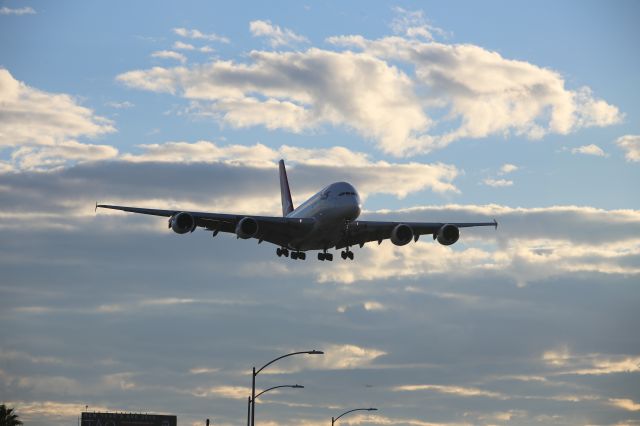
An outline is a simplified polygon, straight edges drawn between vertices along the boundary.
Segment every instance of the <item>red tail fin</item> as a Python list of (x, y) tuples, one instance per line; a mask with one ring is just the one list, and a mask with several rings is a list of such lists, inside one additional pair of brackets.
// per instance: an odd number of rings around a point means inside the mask
[(287, 216), (291, 212), (295, 209), (294, 208), (291, 196), (284, 160), (281, 159), (279, 163), (280, 188), (281, 192), (281, 196), (282, 210), (283, 216)]

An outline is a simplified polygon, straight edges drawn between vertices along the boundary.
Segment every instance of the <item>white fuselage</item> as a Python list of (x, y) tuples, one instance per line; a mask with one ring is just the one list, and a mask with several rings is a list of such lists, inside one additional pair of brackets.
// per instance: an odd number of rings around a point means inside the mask
[(302, 204), (286, 216), (290, 218), (297, 218), (314, 219), (315, 225), (309, 233), (291, 242), (289, 249), (306, 250), (321, 250), (333, 247), (343, 238), (346, 222), (354, 220), (358, 217), (361, 211), (361, 204), (359, 195), (351, 184), (344, 182), (338, 182), (327, 186)]

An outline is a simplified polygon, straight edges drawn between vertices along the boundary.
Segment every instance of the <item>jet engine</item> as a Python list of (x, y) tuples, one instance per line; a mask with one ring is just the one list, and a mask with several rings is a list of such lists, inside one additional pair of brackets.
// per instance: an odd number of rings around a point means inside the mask
[(458, 241), (460, 233), (459, 229), (457, 226), (450, 224), (445, 224), (440, 228), (435, 236), (440, 244), (445, 245), (449, 245), (453, 244)]
[(245, 239), (251, 238), (257, 235), (258, 231), (258, 223), (256, 219), (249, 217), (245, 217), (240, 220), (237, 224), (235, 231), (236, 235), (240, 238)]
[(404, 224), (397, 224), (393, 229), (391, 233), (391, 238), (392, 243), (398, 246), (402, 246), (408, 244), (412, 240), (413, 236), (413, 232), (412, 228), (408, 225)]
[(184, 234), (188, 232), (193, 232), (196, 226), (195, 219), (191, 214), (185, 212), (181, 212), (176, 214), (169, 219), (169, 226), (172, 230), (178, 234)]

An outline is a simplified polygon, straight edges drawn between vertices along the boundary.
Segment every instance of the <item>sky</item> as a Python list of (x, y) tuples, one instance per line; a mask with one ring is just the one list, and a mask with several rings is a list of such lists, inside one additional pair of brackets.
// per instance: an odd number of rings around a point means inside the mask
[[(268, 392), (257, 401), (257, 424), (317, 426), (352, 408), (377, 407), (376, 413), (353, 413), (339, 420), (346, 425), (640, 425), (640, 200), (639, 3), (635, 1), (508, 2), (504, 1), (256, 2), (154, 1), (112, 2), (1, 0), (0, 13), (0, 401), (13, 407), (27, 425), (75, 425), (82, 410), (177, 414), (179, 425), (239, 425), (245, 423), (252, 368), (292, 351), (323, 350), (326, 355), (290, 357), (271, 366), (257, 377), (257, 389), (298, 383), (306, 388)], [(311, 253), (305, 262), (275, 257), (275, 246), (202, 231), (180, 236), (167, 229), (166, 219), (94, 210), (95, 203), (247, 214), (280, 215), (277, 161), (286, 160), (295, 206), (329, 183), (346, 180), (357, 188), (364, 202), (362, 219), (445, 222), (498, 220), (499, 228), (464, 229), (457, 244), (445, 247), (426, 237), (401, 248), (386, 242), (355, 249), (355, 261), (318, 262)]]

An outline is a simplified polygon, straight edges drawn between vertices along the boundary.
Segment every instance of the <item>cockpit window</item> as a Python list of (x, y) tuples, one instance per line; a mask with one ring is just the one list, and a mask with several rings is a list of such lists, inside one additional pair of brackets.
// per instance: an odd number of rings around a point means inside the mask
[(354, 196), (357, 194), (354, 192), (350, 192), (346, 191), (348, 192), (342, 192), (337, 195), (342, 196), (349, 195)]

